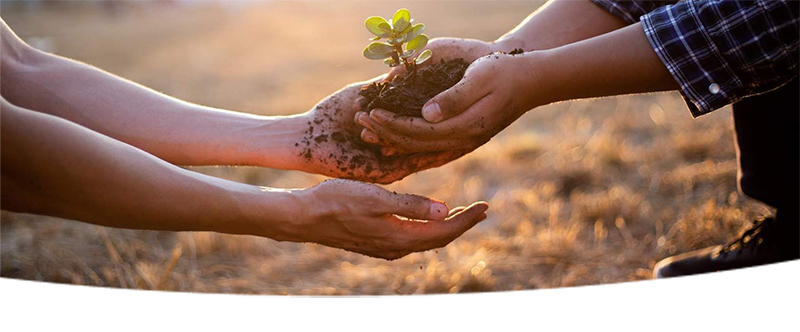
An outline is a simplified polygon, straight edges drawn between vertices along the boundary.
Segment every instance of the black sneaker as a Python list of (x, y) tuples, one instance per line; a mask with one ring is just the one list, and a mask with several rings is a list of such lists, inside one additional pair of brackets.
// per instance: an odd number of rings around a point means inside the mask
[[(757, 221), (737, 239), (726, 245), (710, 247), (663, 259), (655, 267), (653, 272), (654, 278), (666, 278), (749, 267), (780, 262), (800, 258), (800, 247), (798, 243), (798, 235), (796, 231), (792, 232), (795, 225), (789, 225), (788, 230), (779, 228), (776, 218), (766, 218)], [(798, 220), (781, 220), (796, 224)]]

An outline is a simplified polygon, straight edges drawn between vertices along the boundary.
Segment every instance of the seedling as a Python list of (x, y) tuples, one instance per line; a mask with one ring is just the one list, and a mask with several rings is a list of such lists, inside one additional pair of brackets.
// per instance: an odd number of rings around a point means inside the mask
[[(402, 64), (408, 72), (414, 72), (417, 66), (430, 58), (433, 53), (429, 50), (425, 50), (413, 61), (411, 57), (426, 46), (428, 41), (428, 36), (422, 33), (426, 27), (423, 23), (414, 24), (407, 9), (400, 9), (394, 15), (391, 22), (380, 16), (373, 16), (366, 19), (365, 24), (367, 30), (376, 36), (372, 41), (363, 51), (365, 57), (372, 60), (383, 60), (388, 67), (395, 67)], [(380, 42), (381, 39), (386, 39), (386, 42)]]

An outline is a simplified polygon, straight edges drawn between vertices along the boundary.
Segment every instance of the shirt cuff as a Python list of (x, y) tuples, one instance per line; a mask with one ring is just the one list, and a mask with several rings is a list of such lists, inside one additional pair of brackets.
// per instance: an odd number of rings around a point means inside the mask
[(699, 19), (697, 10), (690, 0), (673, 5), (662, 7), (642, 16), (641, 21), (646, 35), (657, 55), (673, 77), (679, 84), (681, 93), (693, 117), (697, 117), (723, 107), (739, 99), (735, 94), (742, 87), (742, 83), (736, 76), (714, 43)]

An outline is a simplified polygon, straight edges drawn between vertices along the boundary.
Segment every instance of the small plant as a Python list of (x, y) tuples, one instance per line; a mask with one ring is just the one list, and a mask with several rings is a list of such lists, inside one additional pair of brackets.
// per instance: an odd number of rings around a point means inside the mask
[[(391, 22), (379, 16), (373, 16), (366, 19), (365, 27), (377, 37), (372, 38), (373, 42), (368, 45), (363, 51), (365, 57), (372, 60), (383, 60), (388, 67), (395, 67), (402, 64), (408, 72), (414, 72), (417, 66), (430, 58), (432, 53), (430, 50), (425, 50), (414, 60), (410, 59), (414, 54), (425, 47), (428, 41), (428, 36), (422, 33), (426, 27), (423, 23), (414, 24), (407, 9), (400, 9), (394, 15)], [(378, 42), (383, 38), (388, 40), (385, 42)]]

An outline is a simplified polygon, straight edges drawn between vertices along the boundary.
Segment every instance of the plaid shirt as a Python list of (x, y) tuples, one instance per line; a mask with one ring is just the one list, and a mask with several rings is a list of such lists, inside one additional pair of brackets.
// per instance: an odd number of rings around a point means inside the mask
[(680, 86), (680, 90), (693, 116), (697, 117), (749, 96), (776, 89), (798, 75), (798, 47), (800, 43), (799, 2), (770, 0), (748, 1), (717, 0), (657, 1), (627, 1), (591, 0), (596, 4), (631, 24), (641, 20), (646, 35), (658, 56)]

